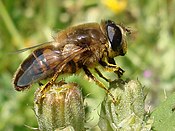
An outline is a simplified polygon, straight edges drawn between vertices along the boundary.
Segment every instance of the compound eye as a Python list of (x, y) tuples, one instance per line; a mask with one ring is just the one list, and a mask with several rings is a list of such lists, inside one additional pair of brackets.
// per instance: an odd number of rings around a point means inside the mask
[(114, 22), (110, 21), (108, 21), (107, 26), (106, 24), (108, 38), (110, 42), (112, 49), (112, 50), (117, 51), (120, 47), (121, 49), (122, 39), (122, 34), (121, 29), (117, 26), (116, 26)]

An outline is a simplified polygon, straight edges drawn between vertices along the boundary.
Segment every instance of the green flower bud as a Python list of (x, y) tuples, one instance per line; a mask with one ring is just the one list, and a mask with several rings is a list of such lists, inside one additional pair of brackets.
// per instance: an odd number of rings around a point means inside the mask
[(37, 90), (35, 93), (34, 109), (37, 119), (39, 126), (39, 130), (46, 131), (61, 130), (70, 129), (77, 131), (83, 131), (84, 129), (85, 114), (83, 102), (83, 98), (79, 88), (77, 84), (73, 83), (66, 83), (62, 81), (56, 84), (55, 84), (48, 87), (43, 87)]
[(139, 81), (136, 81), (132, 80), (128, 82), (122, 80), (118, 80), (111, 83), (110, 84), (111, 92), (117, 100), (117, 102), (115, 105), (112, 101), (111, 98), (107, 96), (105, 100), (103, 102), (101, 108), (100, 116), (100, 120), (98, 124), (101, 130), (104, 131), (114, 131), (118, 130), (122, 131), (129, 130), (141, 131), (150, 130), (152, 124), (146, 120), (144, 108), (144, 104), (145, 96), (143, 92), (143, 88)]

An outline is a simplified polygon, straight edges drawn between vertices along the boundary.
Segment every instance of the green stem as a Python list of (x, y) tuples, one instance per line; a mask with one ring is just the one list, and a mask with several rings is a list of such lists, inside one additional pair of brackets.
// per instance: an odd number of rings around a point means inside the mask
[(18, 48), (21, 48), (24, 42), (23, 39), (16, 28), (14, 24), (7, 11), (7, 10), (4, 5), (2, 1), (0, 0), (0, 14), (2, 18), (2, 19), (4, 22), (7, 28), (12, 36), (12, 38), (13, 38), (15, 42), (14, 41), (14, 46)]

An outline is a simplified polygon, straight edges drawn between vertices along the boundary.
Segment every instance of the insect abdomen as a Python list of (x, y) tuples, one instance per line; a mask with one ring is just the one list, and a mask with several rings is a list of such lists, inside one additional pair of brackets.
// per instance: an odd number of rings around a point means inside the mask
[[(19, 91), (24, 90), (26, 88), (27, 88), (33, 83), (40, 80), (45, 78), (47, 76), (53, 72), (50, 71), (50, 67), (48, 62), (45, 56), (44, 55), (44, 51), (43, 49), (39, 49), (37, 50), (36, 50), (23, 62), (18, 70), (17, 70), (14, 81), (15, 89)], [(49, 48), (50, 52), (52, 52)]]

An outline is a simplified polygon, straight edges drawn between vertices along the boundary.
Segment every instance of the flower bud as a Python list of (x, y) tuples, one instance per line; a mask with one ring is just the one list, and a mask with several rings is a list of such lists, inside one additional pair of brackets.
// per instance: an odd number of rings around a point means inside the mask
[(51, 85), (47, 87), (43, 87), (37, 90), (35, 93), (34, 109), (37, 119), (39, 126), (39, 130), (45, 131), (58, 130), (63, 130), (71, 127), (76, 131), (83, 131), (84, 129), (85, 114), (83, 102), (83, 98), (79, 88), (77, 84), (73, 83), (66, 83), (62, 81), (61, 82)]
[(100, 119), (99, 123), (98, 124), (101, 130), (105, 131), (112, 130), (150, 130), (151, 128), (152, 123), (148, 122), (150, 120), (147, 120), (145, 116), (144, 105), (145, 96), (143, 92), (143, 88), (139, 81), (130, 80), (129, 82), (121, 80), (120, 80), (110, 83), (111, 91), (117, 101), (116, 105), (112, 102), (111, 98), (107, 96), (107, 97), (103, 102), (101, 106)]

